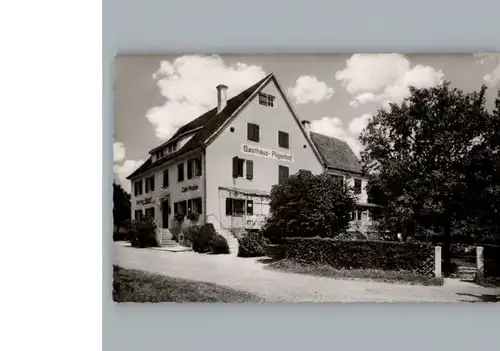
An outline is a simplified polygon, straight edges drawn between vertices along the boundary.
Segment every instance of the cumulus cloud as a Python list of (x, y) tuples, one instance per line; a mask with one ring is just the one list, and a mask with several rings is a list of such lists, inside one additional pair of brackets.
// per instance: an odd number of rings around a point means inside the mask
[(353, 99), (349, 104), (354, 107), (371, 102), (378, 103), (385, 105), (390, 102), (401, 102), (405, 97), (409, 96), (409, 87), (414, 86), (417, 88), (427, 88), (438, 85), (443, 81), (444, 75), (442, 71), (429, 66), (417, 65), (412, 67), (410, 62), (404, 55), (395, 54), (353, 54), (346, 62), (346, 66), (344, 69), (337, 71), (335, 77), (348, 92), (353, 95)]
[(131, 189), (131, 183), (125, 178), (129, 175), (142, 164), (145, 160), (125, 160), (126, 154), (125, 146), (122, 142), (116, 141), (118, 142), (114, 142), (113, 149), (114, 147), (114, 163), (113, 170), (115, 177), (116, 182), (121, 185), (124, 190), (130, 193)]
[(361, 132), (371, 119), (373, 117), (367, 113), (359, 117), (354, 118), (346, 128), (341, 120), (337, 117), (324, 117), (318, 120), (311, 121), (311, 130), (315, 132), (330, 136), (335, 137), (344, 141), (351, 147), (355, 154), (359, 157), (363, 148), (358, 138)]
[(125, 178), (128, 176), (144, 162), (144, 160), (126, 160), (122, 163), (114, 165), (113, 169), (115, 176), (116, 182), (121, 185), (126, 192), (131, 193), (131, 182)]
[(325, 82), (319, 81), (316, 77), (312, 76), (302, 76), (297, 79), (295, 86), (293, 88), (289, 88), (289, 94), (293, 96), (298, 104), (303, 104), (311, 102), (318, 103), (322, 101), (330, 99), (334, 93), (334, 89), (328, 86)]
[(178, 128), (194, 119), (204, 112), (214, 107), (217, 102), (216, 85), (221, 84), (228, 85), (228, 98), (230, 98), (263, 78), (266, 74), (262, 67), (243, 63), (228, 65), (217, 55), (206, 56), (192, 55), (184, 55), (172, 61), (162, 61), (159, 68), (152, 76), (156, 83), (161, 95), (166, 99), (164, 105), (151, 108), (146, 114), (146, 118), (152, 123), (155, 128), (157, 137), (162, 141), (172, 136)]
[(120, 162), (124, 160), (125, 158), (125, 148), (123, 143), (121, 142), (115, 142), (113, 146), (114, 160), (114, 162)]
[(492, 71), (484, 75), (483, 79), (487, 84), (491, 86), (497, 86), (500, 82), (500, 54), (492, 53), (494, 54), (486, 53), (480, 53), (473, 55), (478, 58), (477, 62), (482, 65), (485, 64), (492, 64), (494, 68), (493, 67)]

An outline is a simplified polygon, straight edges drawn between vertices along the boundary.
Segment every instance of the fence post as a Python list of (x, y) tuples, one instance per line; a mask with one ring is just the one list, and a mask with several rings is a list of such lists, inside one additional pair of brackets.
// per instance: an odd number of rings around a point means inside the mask
[(478, 277), (482, 276), (484, 269), (484, 259), (483, 250), (484, 248), (480, 246), (479, 246), (477, 247), (476, 248), (476, 272), (477, 277)]
[(441, 277), (442, 273), (442, 267), (441, 269), (442, 263), (441, 246), (436, 246), (435, 249), (435, 266), (434, 273), (435, 277)]

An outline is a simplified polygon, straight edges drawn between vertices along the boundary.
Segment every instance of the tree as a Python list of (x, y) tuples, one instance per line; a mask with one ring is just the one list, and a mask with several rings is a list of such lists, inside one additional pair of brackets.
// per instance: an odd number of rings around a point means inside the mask
[(118, 232), (120, 228), (124, 223), (127, 220), (131, 219), (131, 195), (126, 192), (120, 185), (113, 182), (113, 216), (115, 231)]
[(443, 240), (444, 270), (449, 267), (449, 251), (452, 233), (458, 234), (465, 227), (459, 223), (466, 220), (470, 224), (478, 219), (478, 211), (490, 218), (491, 210), (480, 199), (489, 194), (490, 203), (497, 196), (486, 190), (493, 186), (491, 174), (495, 165), (487, 159), (498, 152), (498, 140), (493, 136), (500, 131), (497, 117), (485, 109), (485, 86), (478, 92), (466, 93), (458, 89), (452, 89), (448, 81), (439, 86), (426, 89), (410, 88), (410, 96), (400, 104), (391, 103), (388, 109), (379, 111), (362, 133), (360, 139), (365, 148), (362, 154), (362, 166), (371, 176), (367, 191), (383, 208), (380, 221), (384, 227), (411, 236), (417, 232), (440, 233)]
[(333, 237), (344, 231), (348, 227), (350, 214), (354, 209), (354, 201), (351, 190), (337, 180), (325, 173), (318, 175), (314, 175), (308, 171), (300, 171), (296, 174), (292, 175), (281, 184), (274, 185), (270, 194), (270, 214), (264, 228), (264, 235), (274, 242), (278, 241), (283, 237)]

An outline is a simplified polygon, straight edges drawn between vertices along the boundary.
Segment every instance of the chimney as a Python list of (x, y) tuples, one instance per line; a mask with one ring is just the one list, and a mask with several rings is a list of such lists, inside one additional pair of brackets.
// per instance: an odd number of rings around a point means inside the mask
[(219, 113), (226, 107), (227, 99), (227, 91), (228, 87), (226, 85), (220, 84), (216, 87), (217, 91), (217, 113)]
[(302, 120), (301, 122), (303, 127), (306, 132), (307, 136), (310, 136), (310, 122), (307, 120)]

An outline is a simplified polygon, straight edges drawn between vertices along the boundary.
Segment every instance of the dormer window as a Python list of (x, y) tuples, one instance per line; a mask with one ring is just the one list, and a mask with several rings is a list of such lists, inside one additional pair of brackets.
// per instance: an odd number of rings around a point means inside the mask
[(275, 97), (269, 94), (261, 93), (259, 93), (259, 104), (264, 106), (273, 107), (274, 107), (274, 103)]

